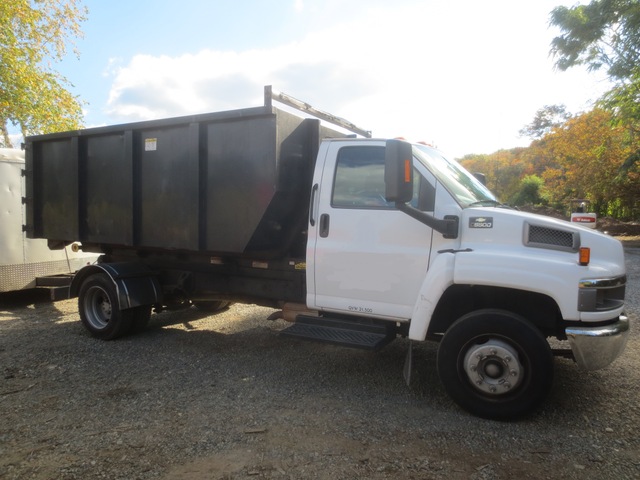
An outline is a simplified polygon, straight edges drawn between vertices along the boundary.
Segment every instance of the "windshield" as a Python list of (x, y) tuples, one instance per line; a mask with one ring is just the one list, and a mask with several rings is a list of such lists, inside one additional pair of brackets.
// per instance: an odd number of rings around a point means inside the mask
[(452, 161), (446, 158), (438, 151), (425, 145), (413, 144), (413, 153), (421, 163), (433, 173), (439, 182), (441, 182), (463, 208), (473, 205), (498, 205), (499, 203), (494, 195), (476, 178), (465, 169), (457, 161)]

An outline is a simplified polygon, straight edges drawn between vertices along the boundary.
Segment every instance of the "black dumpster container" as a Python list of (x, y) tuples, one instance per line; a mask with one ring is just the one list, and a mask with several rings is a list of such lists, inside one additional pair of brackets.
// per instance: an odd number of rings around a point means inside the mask
[(322, 126), (317, 119), (303, 118), (272, 106), (261, 107), (29, 137), (27, 141), (27, 235), (31, 238), (48, 238), (51, 245), (80, 240), (87, 250), (105, 251), (111, 248), (158, 249), (205, 252), (212, 254), (240, 254), (255, 257), (271, 257), (291, 253), (291, 249), (300, 249), (301, 236), (305, 229), (308, 206), (313, 166), (321, 138), (344, 135)]

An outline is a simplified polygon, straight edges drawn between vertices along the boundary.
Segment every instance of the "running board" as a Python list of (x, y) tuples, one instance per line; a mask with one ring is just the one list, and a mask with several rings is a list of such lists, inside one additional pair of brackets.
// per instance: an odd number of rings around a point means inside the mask
[(69, 291), (69, 286), (73, 277), (71, 274), (61, 274), (59, 275), (54, 275), (39, 277), (36, 278), (36, 288), (43, 290), (48, 290), (51, 301), (65, 300), (70, 298)]
[(312, 316), (298, 315), (294, 324), (279, 333), (284, 336), (362, 349), (377, 350), (391, 342), (396, 336), (396, 325), (392, 322), (382, 322), (376, 323)]

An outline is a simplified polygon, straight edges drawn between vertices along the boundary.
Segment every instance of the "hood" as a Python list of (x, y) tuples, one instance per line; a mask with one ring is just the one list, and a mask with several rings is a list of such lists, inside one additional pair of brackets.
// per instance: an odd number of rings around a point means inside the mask
[(461, 215), (461, 248), (476, 248), (482, 244), (486, 246), (492, 244), (501, 248), (526, 247), (547, 250), (554, 253), (576, 255), (580, 247), (587, 247), (591, 249), (591, 264), (598, 264), (606, 270), (609, 276), (613, 271), (624, 274), (624, 254), (621, 242), (606, 234), (566, 221), (546, 216), (508, 209), (491, 207), (465, 208)]

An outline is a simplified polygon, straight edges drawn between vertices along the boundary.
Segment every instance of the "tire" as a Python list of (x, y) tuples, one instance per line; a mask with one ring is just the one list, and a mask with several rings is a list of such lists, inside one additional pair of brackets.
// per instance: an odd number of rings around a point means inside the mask
[(219, 301), (194, 301), (193, 303), (195, 307), (199, 310), (209, 312), (215, 312), (220, 311), (228, 307), (232, 303), (227, 301), (217, 300)]
[(81, 286), (79, 293), (78, 304), (81, 321), (85, 327), (94, 337), (104, 340), (113, 340), (128, 333), (133, 322), (134, 313), (132, 309), (122, 311), (119, 307), (119, 302), (116, 288), (111, 279), (105, 274), (93, 274), (85, 280)]
[(553, 381), (553, 357), (549, 344), (541, 332), (521, 316), (504, 310), (488, 309), (466, 314), (455, 322), (446, 332), (439, 346), (437, 357), (437, 366), (440, 379), (451, 398), (464, 409), (477, 416), (499, 420), (513, 420), (528, 414), (538, 407), (547, 396)]

